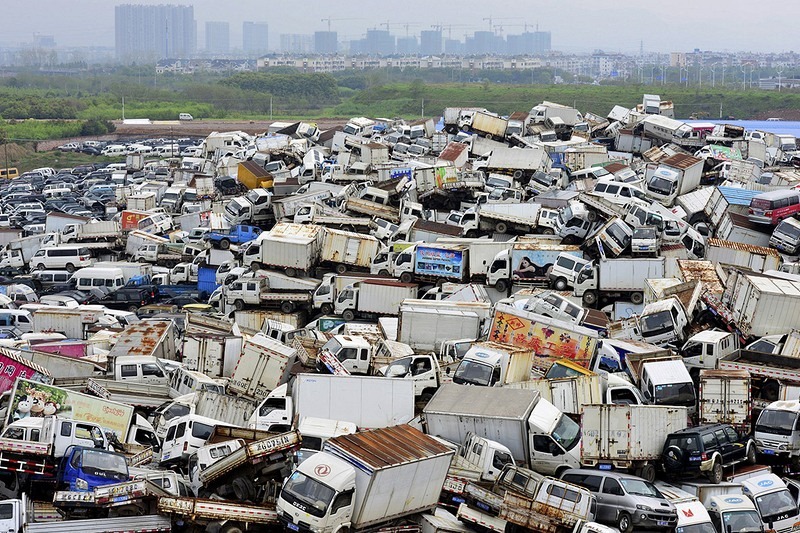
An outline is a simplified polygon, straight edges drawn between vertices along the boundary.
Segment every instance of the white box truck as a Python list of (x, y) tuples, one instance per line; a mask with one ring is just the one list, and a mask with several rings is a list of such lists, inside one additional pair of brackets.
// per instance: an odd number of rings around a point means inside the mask
[(661, 457), (666, 438), (670, 433), (687, 428), (687, 409), (683, 407), (644, 405), (587, 405), (583, 408), (581, 461), (582, 465), (604, 469), (621, 469), (629, 471), (652, 482), (655, 478), (657, 464)]
[(377, 253), (381, 244), (376, 238), (370, 235), (339, 230), (324, 228), (324, 234), (321, 251), (321, 261), (332, 265), (338, 273), (342, 274), (351, 269), (369, 270), (373, 258)]
[(477, 312), (468, 310), (435, 308), (402, 304), (400, 308), (398, 331), (398, 340), (408, 345), (418, 353), (431, 352), (439, 353), (443, 342), (449, 339), (476, 339), (480, 336), (482, 321), (481, 317)]
[(347, 321), (353, 321), (356, 317), (397, 316), (403, 300), (416, 297), (418, 289), (416, 284), (406, 283), (390, 280), (368, 279), (359, 282), (341, 292), (334, 305), (334, 313), (341, 316)]
[[(246, 248), (242, 256), (243, 266), (249, 266), (254, 269), (270, 267), (284, 270), (286, 274), (293, 277), (300, 273), (308, 273), (319, 263), (324, 233), (322, 227), (311, 225), (277, 224), (273, 230), (262, 234)], [(281, 232), (275, 230), (281, 226), (295, 226), (291, 231)]]
[(589, 265), (579, 272), (576, 280), (574, 295), (582, 298), (585, 305), (592, 306), (605, 299), (612, 297), (626, 299), (637, 305), (643, 303), (644, 299), (643, 287), (646, 279), (659, 279), (665, 276), (665, 258), (660, 258), (637, 258), (601, 259), (597, 264)]
[[(304, 461), (284, 483), (276, 505), (281, 519), (287, 530), (302, 527), (314, 533), (338, 531), (344, 528), (354, 531), (378, 527), (388, 521), (423, 512), (436, 507), (454, 452), (451, 448), (407, 425), (398, 426), (331, 438), (323, 445), (323, 451)], [(314, 502), (313, 512), (309, 512), (309, 506), (308, 502)]]
[(234, 394), (248, 398), (260, 400), (264, 398), (275, 388), (288, 381), (290, 370), (296, 359), (296, 351), (284, 344), (259, 333), (249, 339), (245, 344), (241, 355), (228, 385), (228, 391)]

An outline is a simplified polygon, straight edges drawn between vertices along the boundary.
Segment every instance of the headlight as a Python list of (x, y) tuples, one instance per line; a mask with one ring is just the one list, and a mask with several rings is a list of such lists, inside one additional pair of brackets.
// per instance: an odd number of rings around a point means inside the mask
[(652, 508), (648, 506), (640, 504), (637, 504), (636, 507), (639, 510), (648, 511), (652, 511)]
[(757, 440), (754, 441), (754, 442), (756, 446), (760, 447), (764, 445), (763, 444), (761, 441)]
[(778, 446), (778, 450), (780, 450), (782, 451), (787, 449), (787, 445), (786, 444), (782, 444)]
[(88, 490), (89, 488), (88, 482), (82, 479), (78, 478), (77, 478), (75, 482), (75, 485), (77, 489), (82, 490)]

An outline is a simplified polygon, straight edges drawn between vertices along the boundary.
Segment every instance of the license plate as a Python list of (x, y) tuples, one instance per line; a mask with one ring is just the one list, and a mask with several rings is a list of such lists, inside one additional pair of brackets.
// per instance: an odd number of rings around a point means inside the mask
[(129, 500), (127, 495), (123, 495), (121, 496), (117, 496), (113, 497), (113, 501), (116, 502), (121, 502)]
[(452, 497), (452, 501), (456, 503), (465, 503), (465, 499), (461, 497)]
[(775, 453), (775, 451), (770, 449), (765, 449), (761, 452), (767, 455), (774, 455)]
[(598, 466), (599, 470), (612, 470), (613, 466), (609, 464), (602, 464)]
[(669, 522), (667, 521), (658, 521), (657, 524), (659, 526), (669, 526)]
[(293, 523), (289, 522), (288, 524), (287, 522), (287, 528), (294, 531), (299, 531), (299, 526)]
[(690, 457), (689, 460), (692, 461), (701, 461), (701, 457)]

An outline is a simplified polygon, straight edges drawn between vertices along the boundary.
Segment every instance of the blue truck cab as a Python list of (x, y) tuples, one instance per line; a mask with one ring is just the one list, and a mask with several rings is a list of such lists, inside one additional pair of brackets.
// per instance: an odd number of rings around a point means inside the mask
[(77, 446), (70, 446), (61, 461), (57, 474), (57, 486), (63, 490), (87, 492), (99, 487), (131, 480), (125, 456), (115, 452), (102, 449)]
[(241, 244), (256, 239), (261, 232), (261, 229), (255, 226), (243, 225), (236, 225), (227, 229), (213, 230), (208, 232), (203, 235), (203, 239), (215, 246), (225, 250), (229, 249), (231, 244)]

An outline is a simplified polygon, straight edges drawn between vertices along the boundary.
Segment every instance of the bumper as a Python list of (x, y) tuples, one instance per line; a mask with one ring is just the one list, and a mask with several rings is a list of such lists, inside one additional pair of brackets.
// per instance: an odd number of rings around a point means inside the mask
[(637, 510), (631, 513), (631, 516), (634, 526), (638, 526), (643, 529), (660, 529), (673, 530), (677, 525), (677, 515), (668, 515), (649, 511)]
[(761, 224), (765, 224), (772, 225), (773, 221), (771, 216), (767, 216), (751, 214), (748, 214), (748, 220), (754, 223)]

